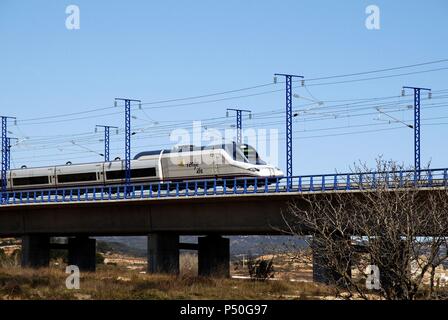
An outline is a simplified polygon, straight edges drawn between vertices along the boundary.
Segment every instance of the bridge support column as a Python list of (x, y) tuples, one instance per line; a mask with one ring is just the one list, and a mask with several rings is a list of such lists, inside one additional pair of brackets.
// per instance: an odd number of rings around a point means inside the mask
[(149, 235), (148, 240), (148, 273), (158, 273), (179, 274), (179, 235), (175, 234), (165, 233), (155, 233)]
[(220, 236), (212, 235), (214, 236), (199, 237), (198, 242), (198, 275), (203, 276), (226, 277), (230, 277), (230, 242), (228, 238), (224, 238)]
[(50, 258), (50, 237), (47, 235), (26, 235), (22, 237), (22, 258), (21, 263), (22, 267), (29, 267), (33, 268), (48, 267)]
[(68, 265), (75, 265), (82, 271), (87, 271), (94, 272), (96, 269), (96, 240), (90, 238), (86, 236), (80, 237), (68, 238)]
[[(344, 249), (347, 245), (351, 245), (343, 242), (345, 241), (349, 241), (349, 239), (340, 238), (328, 241), (315, 237), (313, 240), (312, 245), (313, 281), (316, 282), (331, 285), (337, 285), (343, 287), (347, 284), (344, 279), (344, 275), (351, 277), (351, 266), (348, 249), (345, 255)], [(335, 251), (330, 247), (334, 245)]]

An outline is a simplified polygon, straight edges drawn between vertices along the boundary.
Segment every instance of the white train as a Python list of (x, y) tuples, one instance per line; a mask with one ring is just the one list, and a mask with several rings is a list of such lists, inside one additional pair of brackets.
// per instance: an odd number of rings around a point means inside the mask
[[(161, 150), (138, 153), (131, 162), (131, 180), (133, 184), (139, 183), (163, 181), (174, 181), (173, 182), (210, 179), (217, 178), (220, 182), (223, 178), (244, 177), (254, 177), (267, 178), (270, 183), (283, 176), (283, 172), (279, 169), (265, 163), (259, 156), (254, 148), (246, 144), (231, 143), (206, 147), (186, 146), (169, 150)], [(9, 191), (41, 189), (52, 189), (81, 186), (119, 185), (125, 182), (125, 164), (123, 160), (117, 159), (113, 161), (106, 162), (79, 164), (69, 164), (57, 166), (13, 169), (7, 172), (7, 187)], [(260, 183), (264, 183), (265, 179), (259, 179)]]

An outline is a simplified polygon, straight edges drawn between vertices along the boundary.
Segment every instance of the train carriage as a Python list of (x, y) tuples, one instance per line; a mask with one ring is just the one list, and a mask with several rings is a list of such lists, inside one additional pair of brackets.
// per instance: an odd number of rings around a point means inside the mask
[[(216, 179), (218, 183), (224, 179), (246, 177), (257, 177), (262, 182), (268, 179), (270, 183), (284, 176), (282, 171), (264, 162), (253, 147), (243, 144), (232, 143), (205, 147), (187, 146), (176, 147), (170, 150), (160, 150), (141, 152), (131, 161), (131, 183), (170, 182), (182, 182), (209, 179)], [(22, 190), (64, 189), (62, 188), (101, 186), (107, 185), (114, 186), (122, 185), (125, 181), (125, 164), (123, 160), (118, 159), (114, 161), (80, 164), (70, 164), (47, 167), (13, 169), (7, 172), (7, 187), (9, 191)]]

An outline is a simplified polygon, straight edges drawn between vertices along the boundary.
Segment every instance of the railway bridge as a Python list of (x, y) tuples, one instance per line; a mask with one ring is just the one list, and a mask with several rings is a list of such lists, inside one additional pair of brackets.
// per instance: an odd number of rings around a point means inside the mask
[[(229, 276), (229, 241), (224, 235), (281, 235), (286, 228), (283, 215), (287, 211), (289, 201), (305, 204), (304, 197), (310, 194), (323, 195), (330, 192), (367, 192), (376, 187), (376, 179), (381, 174), (390, 188), (405, 188), (408, 183), (416, 183), (420, 187), (430, 190), (448, 187), (448, 169), (423, 170), (417, 174), (412, 172), (399, 172), (389, 173), (330, 174), (301, 176), (278, 179), (274, 183), (260, 178), (248, 178), (192, 181), (185, 184), (163, 182), (134, 185), (105, 186), (48, 190), (36, 190), (0, 193), (0, 237), (22, 237), (22, 266), (43, 267), (49, 264), (49, 253), (52, 248), (67, 248), (69, 264), (77, 265), (82, 270), (95, 271), (96, 236), (133, 235), (148, 236), (148, 272), (178, 273), (179, 269), (179, 249), (198, 249), (198, 271), (200, 275)], [(198, 244), (179, 243), (179, 235), (199, 235)], [(69, 237), (66, 244), (51, 243), (51, 237)]]

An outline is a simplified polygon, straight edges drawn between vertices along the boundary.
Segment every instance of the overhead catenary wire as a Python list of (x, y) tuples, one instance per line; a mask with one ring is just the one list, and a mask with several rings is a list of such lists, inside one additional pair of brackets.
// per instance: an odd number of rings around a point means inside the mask
[[(362, 124), (364, 125), (360, 125), (342, 126), (338, 127), (322, 128), (310, 130), (299, 130), (294, 132), (298, 132), (303, 133), (310, 132), (327, 130), (332, 130), (346, 128), (354, 128), (359, 127), (370, 126), (385, 125), (383, 124)], [(448, 118), (448, 116), (444, 117), (434, 117), (421, 119), (426, 121), (427, 120), (444, 119)], [(147, 137), (137, 137), (136, 140), (143, 139), (143, 140), (147, 140)]]
[[(140, 103), (143, 105), (149, 105), (162, 104), (181, 101), (191, 100), (195, 100), (203, 98), (234, 93), (246, 91), (275, 85), (277, 83), (265, 83), (258, 85), (250, 86), (231, 90), (227, 90), (206, 94), (177, 98), (144, 102)], [(429, 61), (421, 63), (381, 69), (353, 73), (328, 76), (316, 78), (310, 78), (305, 80), (306, 82), (338, 78), (351, 77), (360, 75), (384, 72), (408, 68), (412, 68), (439, 63), (448, 62), (448, 59), (441, 59), (439, 60)], [(44, 120), (69, 117), (70, 116), (102, 111), (115, 108), (112, 106), (108, 106), (104, 107), (99, 107), (82, 111), (70, 113), (66, 113), (57, 115), (51, 115), (44, 117), (39, 117), (18, 120), (22, 123), (30, 122), (38, 120)], [(365, 81), (378, 79), (423, 73), (439, 71), (448, 69), (448, 67), (411, 72), (380, 77), (375, 77), (360, 79), (354, 79), (329, 83), (313, 83), (306, 86), (326, 85), (355, 82), (360, 81)], [(245, 95), (232, 98), (235, 99), (252, 96), (253, 95)], [(283, 90), (272, 90), (269, 92), (258, 94), (266, 94)], [(215, 101), (219, 101), (221, 99), (215, 99)], [(184, 105), (183, 103), (178, 106)], [(283, 82), (277, 82), (278, 84)], [(161, 109), (163, 106), (159, 106)]]
[[(333, 84), (321, 81), (336, 78), (344, 78), (358, 76), (365, 74), (379, 73), (402, 69), (419, 67), (431, 64), (448, 62), (447, 59), (416, 64), (355, 73), (307, 79), (303, 86), (310, 97), (299, 96), (305, 100), (310, 99), (308, 106), (301, 106), (296, 109), (301, 115), (295, 120), (299, 122), (314, 123), (325, 122), (332, 119), (361, 118), (374, 114), (373, 110), (375, 105), (380, 106), (382, 110), (392, 113), (406, 111), (406, 104), (412, 100), (395, 101), (399, 96), (331, 100), (317, 99), (308, 87), (314, 85)], [(168, 137), (168, 133), (174, 129), (190, 125), (192, 120), (178, 120), (158, 121), (148, 114), (145, 110), (159, 109), (163, 110), (178, 107), (198, 105), (275, 93), (285, 91), (282, 89), (265, 91), (233, 96), (234, 93), (260, 89), (265, 87), (276, 86), (272, 82), (260, 85), (199, 95), (180, 98), (143, 102), (147, 107), (143, 108), (142, 112), (148, 120), (137, 117), (139, 124), (133, 128), (139, 134), (133, 138), (138, 141)], [(123, 111), (114, 111), (112, 106), (95, 109), (52, 116), (18, 120), (17, 130), (22, 139), (18, 147), (17, 153), (24, 153), (34, 150), (51, 150), (59, 147), (67, 148), (70, 140), (83, 145), (95, 145), (99, 143), (99, 137), (89, 132), (83, 132), (76, 134), (37, 136), (27, 135), (21, 126), (49, 124), (83, 120), (98, 117), (115, 116)], [(254, 119), (248, 128), (282, 124), (281, 118), (285, 111), (280, 107), (272, 110), (254, 113)], [(336, 83), (348, 83), (395, 77), (446, 70), (448, 67), (415, 71), (404, 73), (339, 81)], [(447, 107), (443, 101), (448, 97), (441, 93), (447, 93), (448, 89), (434, 90), (434, 94), (440, 93), (439, 97), (433, 96), (434, 100), (439, 99), (440, 103), (425, 104), (426, 109)], [(205, 119), (204, 126), (222, 129), (230, 124), (221, 117)], [(223, 94), (223, 98), (202, 100), (202, 99)], [(91, 116), (85, 116), (86, 112)], [(323, 126), (321, 130), (327, 130)], [(299, 85), (294, 88), (303, 87)], [(121, 138), (116, 141), (121, 142)]]
[[(158, 130), (152, 130), (151, 134), (154, 138), (167, 133), (171, 131), (174, 127), (170, 126), (164, 129)], [(354, 117), (368, 115), (372, 115), (377, 112), (368, 112), (366, 113), (362, 113), (352, 114), (348, 115), (342, 114), (337, 115), (338, 118), (343, 118), (347, 116)], [(306, 120), (307, 122), (327, 120), (333, 118), (333, 115), (329, 116), (325, 114), (324, 116), (320, 116), (316, 118), (313, 118)], [(438, 107), (444, 107), (447, 105), (443, 104), (437, 104), (426, 106), (427, 109), (430, 109)], [(213, 123), (207, 123), (206, 122), (207, 126), (211, 126), (215, 124), (220, 124), (227, 123), (224, 121), (220, 121)], [(395, 110), (387, 111), (389, 112), (397, 112), (403, 110), (403, 109), (398, 108)], [(90, 142), (92, 136), (88, 136), (83, 139)], [(260, 125), (271, 124), (273, 122), (261, 122)], [(41, 143), (46, 143), (51, 140), (45, 140)], [(188, 125), (188, 122), (184, 122), (183, 125)], [(276, 118), (271, 116), (270, 117), (266, 117), (267, 119), (272, 118)], [(359, 108), (362, 109), (372, 109), (370, 108)], [(66, 139), (62, 139), (62, 141), (66, 141)], [(261, 116), (260, 119), (264, 119)], [(77, 141), (83, 141), (82, 139)], [(297, 121), (302, 121), (301, 119)], [(99, 138), (99, 136), (96, 137)], [(56, 142), (58, 141), (53, 141)]]
[(372, 70), (354, 73), (338, 75), (327, 76), (315, 78), (307, 79), (307, 81), (327, 80), (330, 79), (345, 77), (350, 77), (369, 74), (376, 73), (392, 71), (402, 69), (418, 67), (427, 65), (443, 63), (444, 62), (448, 62), (448, 59), (440, 59), (442, 60), (437, 60), (420, 63), (416, 64), (406, 65), (395, 67)]
[(391, 78), (404, 76), (420, 74), (439, 71), (448, 70), (448, 67), (441, 67), (443, 68), (439, 68), (433, 69), (420, 71), (404, 73), (390, 75), (373, 77), (357, 79), (347, 80), (338, 81), (332, 82), (312, 83), (307, 85), (308, 87), (313, 86), (323, 86), (327, 85), (344, 84), (358, 82), (376, 80)]
[[(379, 129), (365, 130), (350, 132), (336, 133), (320, 135), (308, 136), (300, 136), (295, 138), (301, 140), (311, 139), (315, 139), (328, 137), (332, 137), (352, 135), (356, 135), (368, 133), (381, 132), (390, 131), (394, 130), (405, 129), (402, 125), (398, 127), (386, 128)], [(51, 159), (51, 161), (62, 161), (78, 159), (91, 159), (90, 157), (84, 156), (79, 157), (61, 158), (55, 159)], [(444, 122), (442, 123), (432, 123), (422, 124), (422, 126), (447, 125), (448, 125), (448, 122)], [(141, 147), (164, 147), (164, 144), (154, 144), (150, 145), (145, 145)], [(34, 162), (38, 163), (42, 162), (48, 163), (49, 160), (39, 160)], [(21, 160), (32, 159), (27, 157), (20, 159), (16, 159), (16, 161)], [(285, 138), (279, 138), (279, 141), (283, 140)], [(90, 153), (87, 150), (86, 153)]]

